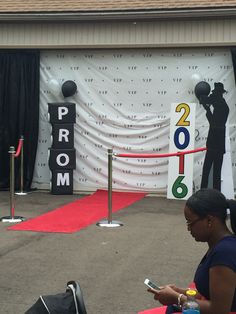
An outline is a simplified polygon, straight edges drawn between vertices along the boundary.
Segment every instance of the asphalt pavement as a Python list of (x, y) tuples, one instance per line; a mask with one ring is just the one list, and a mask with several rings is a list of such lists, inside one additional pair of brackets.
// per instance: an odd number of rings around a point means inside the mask
[[(83, 292), (84, 300), (88, 314), (133, 314), (145, 309), (160, 306), (158, 302), (154, 300), (144, 284), (144, 279), (148, 277), (160, 285), (168, 283), (174, 283), (180, 286), (185, 286), (192, 281), (195, 268), (206, 249), (206, 244), (196, 243), (187, 230), (183, 214), (184, 200), (168, 200), (164, 197), (147, 196), (141, 200), (113, 214), (113, 220), (118, 220), (124, 223), (122, 227), (111, 228), (101, 227), (94, 224), (73, 234), (31, 232), (27, 231), (11, 231), (6, 229), (12, 223), (0, 222), (0, 232), (1, 236), (0, 247), (0, 314), (22, 314), (42, 295), (54, 294), (64, 292), (68, 281), (75, 280), (79, 282)], [(15, 215), (23, 216), (27, 219), (34, 217), (75, 200), (87, 196), (82, 194), (66, 195), (53, 195), (47, 191), (36, 191), (23, 196), (15, 196)], [(0, 215), (3, 217), (10, 214), (10, 193), (6, 191), (0, 191)]]

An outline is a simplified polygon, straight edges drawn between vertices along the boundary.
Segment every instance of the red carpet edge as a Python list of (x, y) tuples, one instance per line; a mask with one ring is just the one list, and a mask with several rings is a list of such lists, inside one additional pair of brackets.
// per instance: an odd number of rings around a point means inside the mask
[[(97, 190), (96, 192), (88, 196), (86, 196), (73, 202), (60, 207), (39, 216), (17, 224), (13, 226), (8, 227), (7, 230), (26, 231), (60, 233), (69, 233), (78, 232), (79, 230), (97, 222), (101, 219), (107, 218), (108, 214), (108, 192), (104, 190)], [(122, 209), (140, 200), (145, 197), (146, 193), (120, 192), (112, 192), (112, 211), (113, 213)]]

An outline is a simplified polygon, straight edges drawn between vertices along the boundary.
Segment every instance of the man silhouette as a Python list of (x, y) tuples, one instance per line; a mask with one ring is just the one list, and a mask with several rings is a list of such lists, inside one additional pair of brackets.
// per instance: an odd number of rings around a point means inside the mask
[(225, 152), (225, 126), (228, 116), (229, 112), (229, 108), (223, 96), (225, 92), (224, 85), (220, 82), (214, 84), (214, 89), (209, 96), (200, 96), (200, 102), (206, 110), (206, 116), (208, 120), (209, 124), (209, 130), (206, 145), (207, 149), (203, 166), (201, 185), (201, 188), (208, 188), (208, 181), (211, 168), (213, 167), (213, 188), (214, 188), (220, 191), (221, 189), (221, 170), (223, 161), (223, 157)]

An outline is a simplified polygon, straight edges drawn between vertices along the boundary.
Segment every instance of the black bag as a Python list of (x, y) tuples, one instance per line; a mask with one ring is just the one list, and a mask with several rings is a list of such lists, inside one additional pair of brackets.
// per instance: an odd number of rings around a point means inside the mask
[(33, 306), (24, 313), (26, 314), (87, 314), (84, 303), (83, 298), (82, 291), (78, 282), (74, 281), (67, 282), (67, 287), (66, 292), (53, 295), (40, 296), (39, 298)]
[(175, 305), (168, 305), (165, 313), (166, 314), (178, 313), (182, 311)]

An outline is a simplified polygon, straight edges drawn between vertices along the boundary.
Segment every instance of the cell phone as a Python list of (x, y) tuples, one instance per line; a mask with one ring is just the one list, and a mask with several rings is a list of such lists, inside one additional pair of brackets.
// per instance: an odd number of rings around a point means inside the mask
[(161, 288), (154, 283), (148, 279), (145, 279), (144, 284), (146, 284), (149, 288), (157, 290), (161, 290)]

